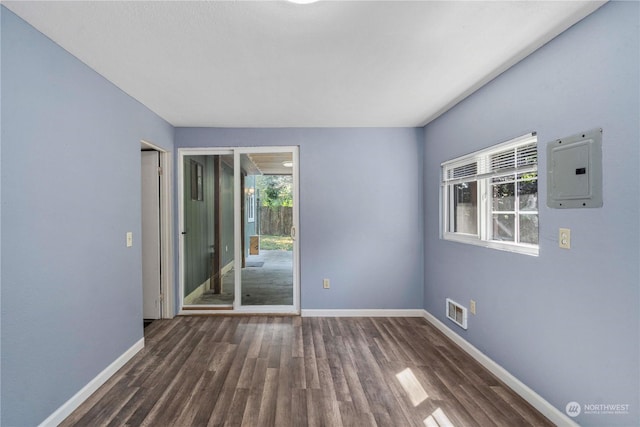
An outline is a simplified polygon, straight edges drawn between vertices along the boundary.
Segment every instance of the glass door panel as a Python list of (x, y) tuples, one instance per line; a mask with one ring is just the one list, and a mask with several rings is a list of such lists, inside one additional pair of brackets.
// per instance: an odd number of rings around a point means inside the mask
[(190, 309), (201, 307), (216, 306), (232, 308), (235, 299), (234, 266), (234, 160), (232, 152), (222, 154), (186, 155), (182, 157), (183, 198), (182, 233), (183, 307)]
[(257, 311), (266, 306), (289, 307), (294, 308), (297, 295), (296, 262), (295, 258), (297, 243), (295, 239), (297, 216), (294, 204), (297, 200), (294, 168), (297, 157), (291, 148), (281, 151), (271, 147), (271, 151), (256, 149), (238, 154), (236, 166), (239, 168), (235, 183), (239, 184), (239, 198), (242, 223), (237, 226), (240, 258), (236, 262), (240, 269), (236, 276), (240, 283), (238, 290), (240, 297), (238, 304), (244, 308), (254, 307)]

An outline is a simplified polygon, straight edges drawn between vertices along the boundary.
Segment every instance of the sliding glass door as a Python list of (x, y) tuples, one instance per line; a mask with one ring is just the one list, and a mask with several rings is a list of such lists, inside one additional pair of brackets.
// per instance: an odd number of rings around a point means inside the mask
[(214, 310), (249, 312), (287, 313), (299, 311), (298, 248), (297, 232), (298, 216), (297, 201), (298, 147), (261, 147), (257, 148), (237, 148), (221, 150), (205, 149), (181, 149), (181, 199), (180, 220), (182, 228), (180, 237), (181, 305), (183, 313)]

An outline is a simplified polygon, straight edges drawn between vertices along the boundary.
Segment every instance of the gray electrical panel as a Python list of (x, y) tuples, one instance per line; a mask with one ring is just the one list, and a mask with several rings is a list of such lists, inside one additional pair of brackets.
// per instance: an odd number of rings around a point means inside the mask
[(553, 141), (547, 144), (547, 205), (551, 208), (595, 208), (603, 206), (602, 187), (602, 128)]

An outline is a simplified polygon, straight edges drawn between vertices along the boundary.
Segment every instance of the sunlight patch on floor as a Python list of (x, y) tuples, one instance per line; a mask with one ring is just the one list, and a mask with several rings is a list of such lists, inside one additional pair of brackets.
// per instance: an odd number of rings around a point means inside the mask
[(453, 423), (449, 419), (441, 408), (437, 408), (432, 414), (423, 421), (426, 427), (455, 427)]
[(407, 394), (412, 403), (414, 407), (419, 405), (422, 402), (428, 398), (428, 395), (422, 386), (419, 381), (415, 376), (410, 368), (408, 368), (395, 375), (396, 377)]

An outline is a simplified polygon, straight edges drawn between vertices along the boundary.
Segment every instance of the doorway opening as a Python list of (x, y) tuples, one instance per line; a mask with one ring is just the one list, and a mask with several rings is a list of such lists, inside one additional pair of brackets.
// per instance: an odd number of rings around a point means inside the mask
[(241, 232), (242, 240), (241, 300), (241, 306), (293, 306), (293, 269), (295, 229), (294, 222), (294, 182), (292, 152), (255, 152), (240, 154), (243, 172), (241, 176), (242, 196), (241, 202), (244, 220)]
[(146, 141), (141, 141), (141, 236), (143, 305), (142, 309), (144, 326), (148, 325), (151, 321), (162, 318), (172, 318), (174, 314), (173, 293), (172, 209), (171, 186), (171, 157), (170, 153)]

